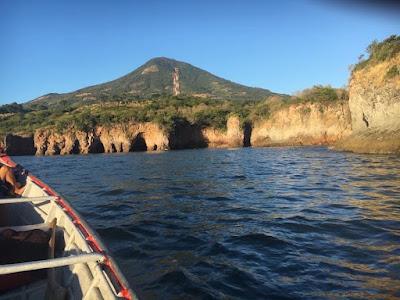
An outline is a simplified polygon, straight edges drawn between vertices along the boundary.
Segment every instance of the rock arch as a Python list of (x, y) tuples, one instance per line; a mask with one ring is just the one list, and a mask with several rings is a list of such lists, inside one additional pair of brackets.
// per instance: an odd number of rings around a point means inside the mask
[(105, 151), (104, 145), (103, 144), (99, 138), (95, 137), (96, 138), (93, 138), (92, 142), (89, 147), (88, 152), (89, 153), (104, 153)]
[(130, 152), (143, 151), (147, 151), (147, 145), (142, 132), (140, 133), (138, 133), (134, 139), (133, 139), (129, 150)]

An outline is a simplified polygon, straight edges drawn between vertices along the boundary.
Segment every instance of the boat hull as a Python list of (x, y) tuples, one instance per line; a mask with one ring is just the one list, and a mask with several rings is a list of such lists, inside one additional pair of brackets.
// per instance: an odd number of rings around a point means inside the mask
[[(1, 223), (2, 227), (35, 226), (40, 226), (40, 224), (48, 224), (56, 218), (57, 231), (59, 236), (58, 246), (63, 243), (60, 257), (55, 258), (75, 257), (89, 254), (100, 254), (103, 259), (93, 261), (81, 262), (54, 268), (55, 272), (53, 277), (59, 285), (65, 288), (69, 299), (137, 299), (136, 295), (132, 292), (126, 280), (107, 249), (96, 234), (79, 214), (63, 197), (36, 177), (28, 173), (26, 180), (26, 186), (21, 198), (15, 198), (15, 203), (0, 204)], [(49, 282), (48, 281), (41, 284), (37, 282), (30, 287), (25, 289), (28, 296), (37, 295), (41, 292), (48, 290)], [(24, 288), (17, 291), (13, 291), (0, 296), (0, 299), (14, 299), (24, 295)], [(4, 155), (0, 157), (0, 162), (11, 167), (17, 166), (9, 157)]]

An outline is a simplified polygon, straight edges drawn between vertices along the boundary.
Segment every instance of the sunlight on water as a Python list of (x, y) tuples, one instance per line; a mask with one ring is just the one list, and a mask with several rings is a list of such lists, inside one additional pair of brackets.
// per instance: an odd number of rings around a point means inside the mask
[(15, 157), (18, 161), (64, 195), (99, 233), (111, 250), (134, 289), (146, 299), (167, 298), (206, 298), (289, 299), (298, 298), (327, 299), (347, 298), (362, 299), (395, 298), (400, 296), (400, 157), (388, 156), (360, 155), (334, 152), (323, 148), (286, 148), (252, 149), (231, 150), (190, 150), (151, 154), (145, 153), (56, 157)]

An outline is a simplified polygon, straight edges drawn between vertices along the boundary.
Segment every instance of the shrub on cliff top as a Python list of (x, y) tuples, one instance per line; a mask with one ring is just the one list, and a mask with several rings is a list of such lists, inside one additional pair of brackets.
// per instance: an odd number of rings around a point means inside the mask
[(14, 102), (10, 104), (1, 105), (0, 108), (0, 114), (11, 113), (16, 113), (24, 112), (28, 111), (24, 109), (23, 105), (19, 104), (15, 102)]
[(396, 54), (400, 53), (400, 36), (396, 35), (393, 35), (388, 38), (382, 41), (383, 42), (374, 41), (368, 46), (366, 50), (369, 56), (365, 59), (363, 59), (363, 54), (360, 58), (359, 62), (354, 66), (353, 71), (357, 71), (362, 69), (369, 65), (373, 65), (386, 60), (393, 58)]
[(231, 112), (229, 110), (217, 109), (208, 109), (210, 110), (205, 110), (195, 113), (194, 118), (195, 123), (201, 126), (202, 127), (206, 127), (211, 126), (218, 129), (226, 129), (226, 125), (229, 113)]
[(400, 76), (400, 66), (397, 66), (395, 65), (393, 66), (387, 71), (386, 76), (387, 79), (391, 79), (397, 76)]
[(316, 85), (309, 89), (306, 89), (296, 95), (297, 100), (300, 102), (320, 102), (329, 101), (346, 100), (347, 95), (345, 90), (339, 89), (335, 89), (328, 85), (329, 86)]

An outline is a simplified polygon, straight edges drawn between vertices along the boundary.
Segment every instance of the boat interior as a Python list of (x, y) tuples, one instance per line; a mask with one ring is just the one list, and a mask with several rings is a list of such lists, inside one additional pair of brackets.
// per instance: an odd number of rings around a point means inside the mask
[(134, 299), (123, 278), (112, 259), (96, 236), (74, 210), (61, 198), (36, 178), (20, 172), (16, 176), (20, 182), (25, 183), (25, 188), (21, 198), (9, 197), (0, 199), (0, 299), (126, 299)]

